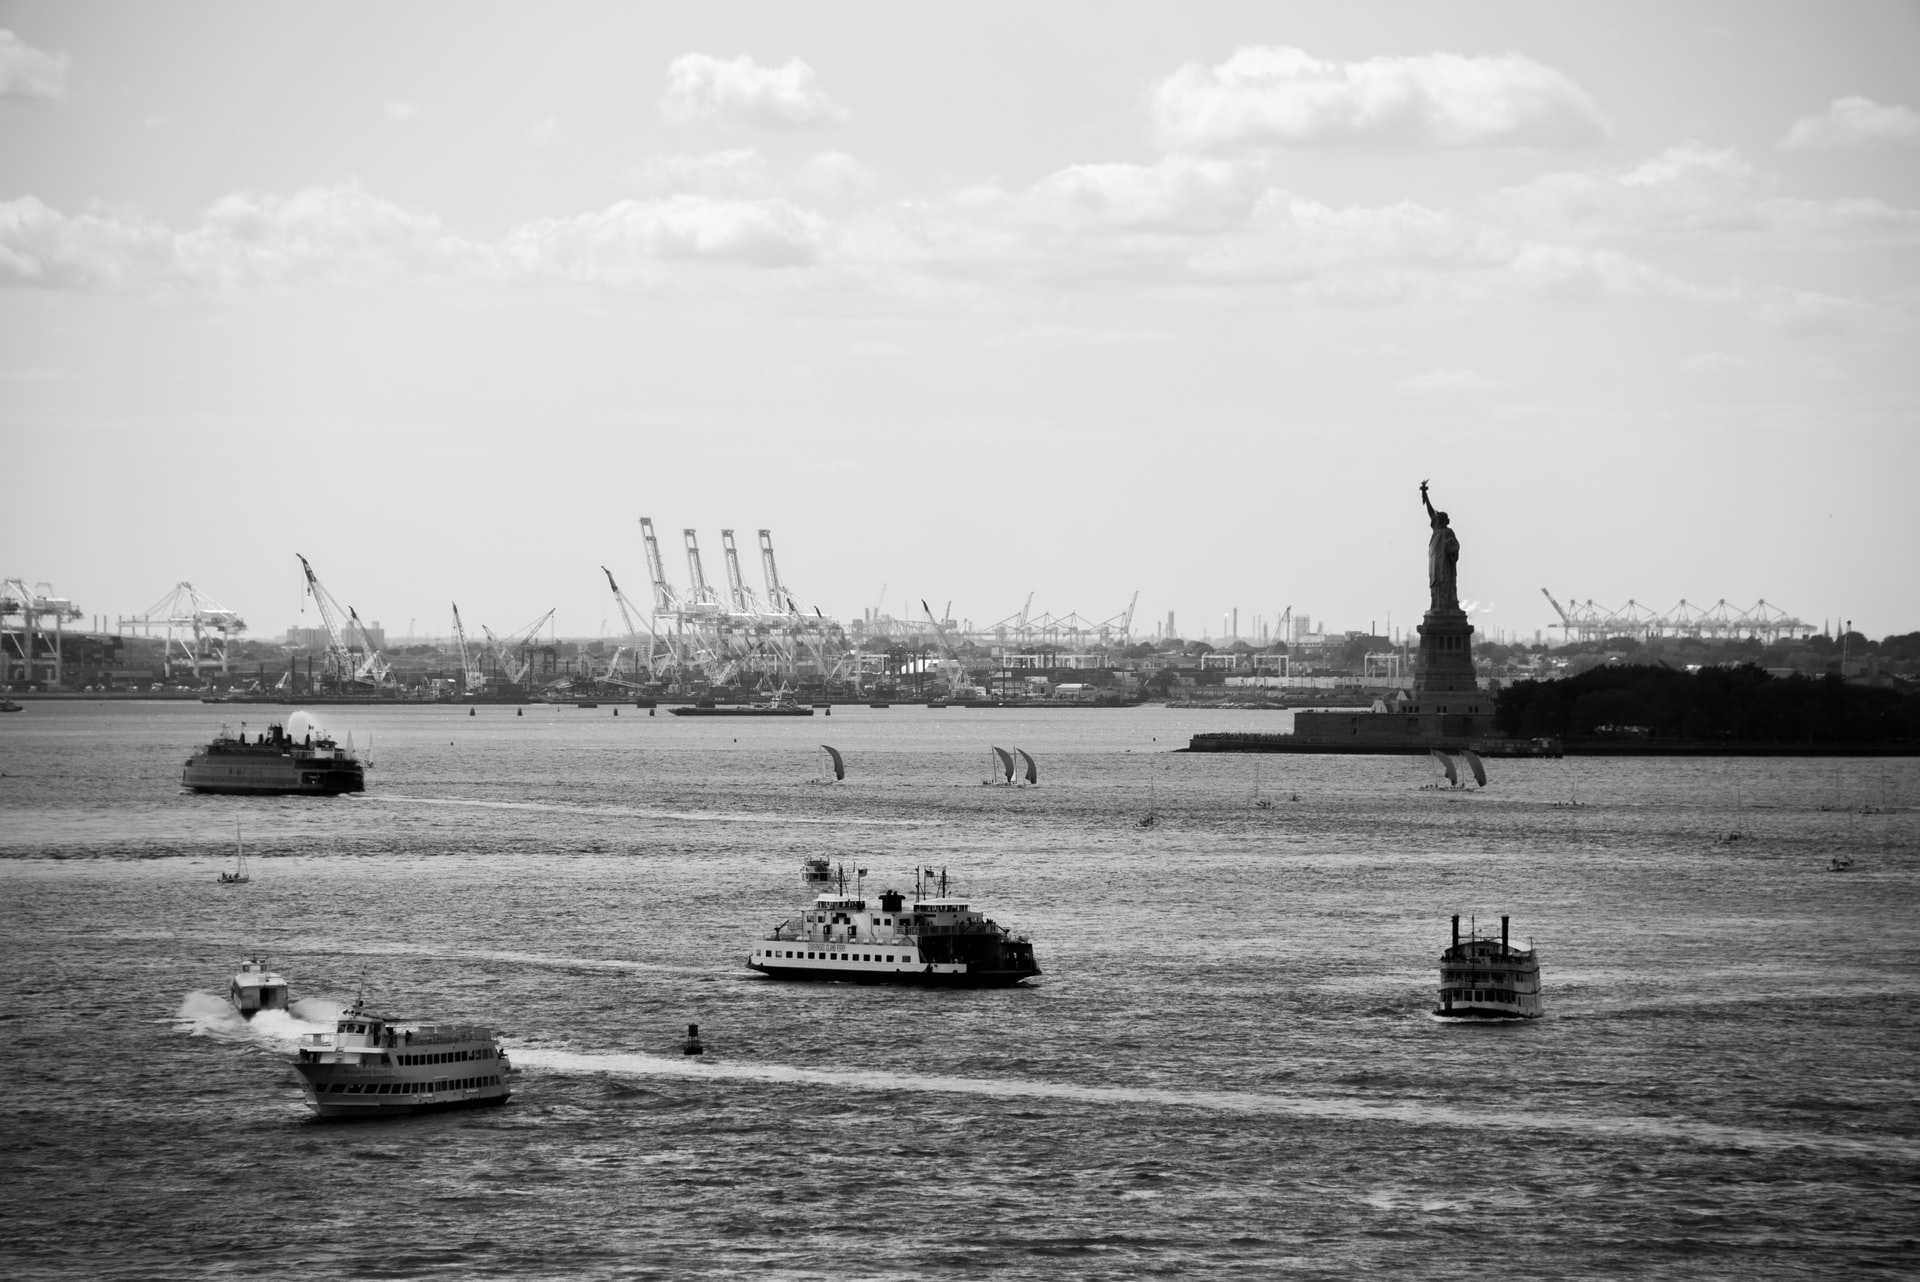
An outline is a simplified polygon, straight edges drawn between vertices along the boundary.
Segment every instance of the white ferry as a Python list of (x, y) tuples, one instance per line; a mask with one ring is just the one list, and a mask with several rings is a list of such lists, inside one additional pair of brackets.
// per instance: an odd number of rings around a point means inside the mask
[(1469, 939), (1461, 941), (1458, 914), (1452, 917), (1452, 945), (1443, 952), (1441, 960), (1441, 1005), (1433, 1014), (1452, 1018), (1517, 1019), (1537, 1018), (1542, 1014), (1538, 953), (1531, 945), (1522, 948), (1509, 941), (1509, 917), (1502, 915), (1499, 939), (1482, 938), (1470, 927)]
[(289, 1010), (289, 994), (287, 982), (279, 975), (264, 968), (259, 958), (256, 956), (243, 964), (230, 983), (229, 1000), (242, 1016), (249, 1019), (263, 1010)]
[(503, 1105), (512, 1097), (507, 1082), (511, 1064), (491, 1028), (479, 1025), (399, 1022), (366, 1012), (358, 1002), (340, 1016), (335, 1032), (302, 1035), (293, 1067), (301, 1078), (308, 1106), (322, 1118), (357, 1118), (394, 1116), (461, 1108)]
[[(805, 912), (780, 924), (750, 956), (746, 965), (770, 978), (967, 987), (1013, 986), (1040, 974), (1030, 941), (985, 917), (962, 899), (949, 895), (946, 871), (917, 870), (913, 898), (891, 889), (880, 893), (871, 905), (859, 889), (865, 870), (857, 870), (854, 893), (847, 894), (844, 868), (836, 886), (822, 891)], [(803, 885), (819, 887), (825, 861), (809, 860), (803, 866)]]

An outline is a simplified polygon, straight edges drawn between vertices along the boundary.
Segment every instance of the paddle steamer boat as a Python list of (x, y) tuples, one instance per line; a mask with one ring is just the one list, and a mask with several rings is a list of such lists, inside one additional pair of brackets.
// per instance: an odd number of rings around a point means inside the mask
[(1441, 1006), (1432, 1013), (1449, 1018), (1506, 1019), (1538, 1018), (1542, 1013), (1538, 953), (1530, 944), (1524, 948), (1510, 942), (1508, 916), (1502, 916), (1499, 939), (1481, 938), (1472, 928), (1466, 941), (1461, 940), (1458, 914), (1452, 917), (1452, 944), (1441, 955)]

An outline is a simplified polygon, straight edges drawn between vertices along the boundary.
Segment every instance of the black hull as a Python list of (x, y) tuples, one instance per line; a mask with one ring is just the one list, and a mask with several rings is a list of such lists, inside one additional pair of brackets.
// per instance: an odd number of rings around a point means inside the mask
[(418, 1104), (381, 1105), (376, 1108), (341, 1112), (326, 1111), (318, 1112), (311, 1120), (315, 1122), (353, 1122), (385, 1120), (424, 1114), (503, 1106), (512, 1098), (511, 1091), (499, 1095), (478, 1099)]
[(1539, 1014), (1524, 1014), (1517, 1012), (1453, 1008), (1432, 1010), (1434, 1016), (1450, 1019), (1467, 1021), (1512, 1022), (1524, 1021), (1539, 1018)]
[(336, 796), (365, 791), (364, 782), (358, 779), (317, 785), (287, 785), (266, 783), (255, 785), (241, 783), (225, 784), (189, 784), (187, 789), (193, 793), (215, 795), (247, 795), (264, 796), (275, 795)]
[(862, 971), (857, 970), (833, 971), (821, 969), (766, 966), (749, 963), (750, 968), (771, 979), (787, 981), (840, 982), (869, 985), (963, 988), (995, 988), (1016, 986), (1038, 975), (1038, 970), (958, 973), (911, 970)]
[(813, 717), (814, 708), (783, 708), (779, 709), (677, 707), (669, 711), (675, 716), (720, 717)]

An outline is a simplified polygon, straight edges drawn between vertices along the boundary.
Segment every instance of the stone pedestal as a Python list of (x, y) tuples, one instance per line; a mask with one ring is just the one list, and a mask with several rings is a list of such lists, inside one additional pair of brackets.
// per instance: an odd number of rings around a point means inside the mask
[(1418, 630), (1421, 639), (1415, 669), (1414, 700), (1423, 705), (1433, 703), (1435, 696), (1479, 693), (1470, 647), (1473, 630), (1463, 610), (1442, 608), (1429, 610)]

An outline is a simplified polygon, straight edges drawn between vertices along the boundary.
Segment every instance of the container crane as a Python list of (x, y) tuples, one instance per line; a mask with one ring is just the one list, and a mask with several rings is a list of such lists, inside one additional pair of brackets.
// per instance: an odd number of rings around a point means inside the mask
[[(227, 609), (194, 588), (190, 582), (181, 581), (171, 592), (136, 618), (120, 618), (119, 625), (123, 630), (142, 629), (151, 637), (153, 627), (163, 625), (167, 628), (162, 660), (166, 674), (171, 678), (175, 646), (179, 647), (182, 660), (197, 677), (205, 666), (217, 660), (221, 674), (228, 674), (228, 651), (233, 636), (246, 630), (246, 622), (235, 612)], [(190, 647), (186, 639), (174, 636), (176, 627), (187, 630), (192, 639)]]
[(745, 584), (733, 531), (724, 528), (721, 532), (725, 568), (728, 577), (731, 608), (738, 613), (746, 615), (758, 615), (764, 612), (752, 592)]

